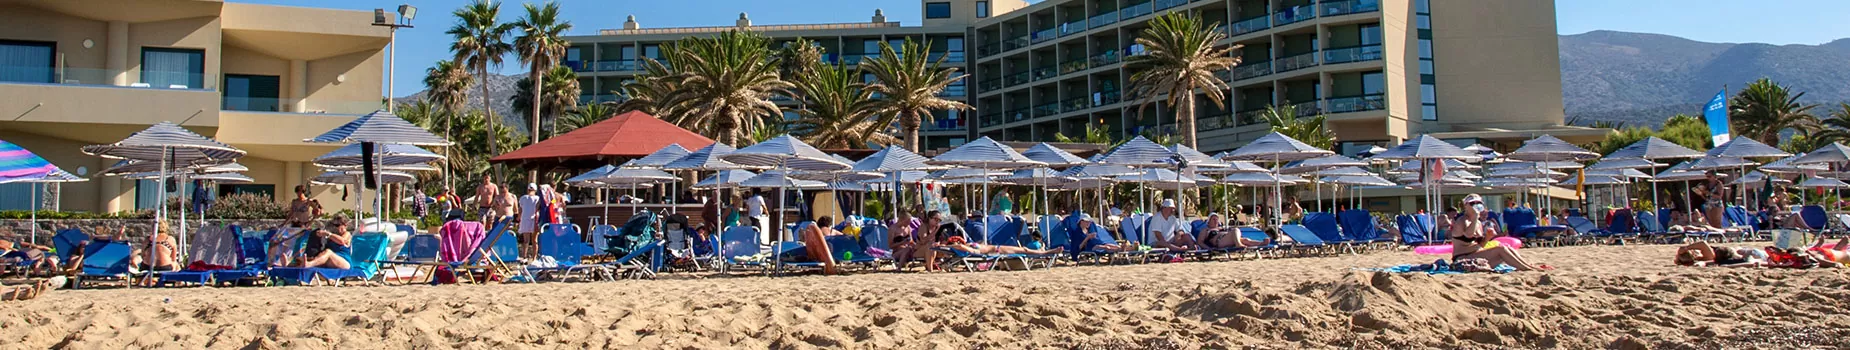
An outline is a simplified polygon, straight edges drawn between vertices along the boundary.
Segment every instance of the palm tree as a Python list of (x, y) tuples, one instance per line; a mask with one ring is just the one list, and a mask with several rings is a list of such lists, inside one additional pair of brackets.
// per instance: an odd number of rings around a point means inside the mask
[(1850, 141), (1850, 103), (1840, 102), (1835, 109), (1830, 111), (1827, 118), (1820, 121), (1821, 126), (1819, 131), (1814, 136), (1823, 139), (1825, 143)]
[(798, 38), (777, 49), (776, 58), (778, 62), (779, 75), (784, 80), (793, 82), (806, 76), (812, 72), (822, 67), (822, 59), (823, 51), (821, 47), (814, 42), (803, 38)]
[[(454, 55), (454, 61), (460, 62), (482, 80), (484, 84), (477, 84), (480, 88), (483, 110), (487, 113), (486, 120), (491, 125), (498, 124), (490, 106), (486, 80), (489, 67), (501, 64), (506, 53), (513, 50), (512, 45), (506, 42), (506, 37), (513, 28), (510, 24), (500, 23), (498, 17), (499, 3), (487, 0), (478, 0), (457, 10), (452, 14), (458, 18), (457, 24), (445, 32), (454, 38), (450, 49)], [(490, 153), (498, 153), (498, 144), (488, 143)]]
[(563, 132), (569, 133), (574, 130), (592, 125), (610, 118), (616, 114), (616, 109), (610, 104), (600, 103), (581, 106), (560, 118), (556, 122), (557, 127)]
[(548, 1), (542, 5), (522, 4), (526, 14), (511, 25), (524, 33), (514, 39), (514, 46), (522, 62), (529, 66), (528, 82), (534, 87), (529, 90), (531, 137), (531, 143), (540, 142), (540, 126), (543, 112), (547, 110), (539, 105), (548, 98), (539, 96), (544, 90), (542, 83), (548, 84), (555, 83), (544, 75), (554, 74), (553, 69), (564, 56), (569, 42), (562, 37), (572, 26), (571, 22), (559, 20), (559, 3)]
[(874, 117), (874, 101), (871, 97), (872, 92), (864, 89), (859, 70), (843, 65), (830, 65), (807, 71), (794, 82), (796, 94), (804, 97), (803, 102), (804, 107), (796, 111), (801, 117), (792, 124), (792, 129), (803, 130), (805, 141), (819, 148), (866, 148), (870, 144), (892, 144), (899, 140), (884, 132), (890, 124), (880, 124), (878, 118)]
[(664, 109), (675, 113), (665, 113), (669, 121), (729, 144), (737, 144), (765, 126), (767, 118), (781, 115), (781, 110), (770, 100), (775, 94), (786, 93), (791, 85), (778, 77), (777, 67), (764, 35), (749, 31), (731, 30), (713, 37), (683, 39), (666, 51), (673, 69), (679, 72), (661, 78), (677, 87), (657, 102), (658, 113)]
[(1297, 117), (1298, 113), (1292, 105), (1284, 106), (1267, 106), (1260, 116), (1271, 125), (1271, 131), (1280, 133), (1314, 147), (1322, 149), (1330, 149), (1335, 145), (1336, 135), (1326, 125), (1326, 115), (1321, 114), (1309, 117)]
[[(467, 96), (467, 90), (474, 81), (467, 69), (454, 61), (446, 60), (440, 60), (433, 66), (427, 69), (427, 74), (424, 80), (428, 92), (424, 99), (437, 104), (441, 109), (444, 123), (440, 129), (432, 125), (425, 126), (433, 130), (441, 129), (446, 140), (451, 138), (451, 120), (457, 114), (463, 111)], [(446, 187), (451, 184), (450, 172), (445, 171), (443, 180)]]
[(1805, 96), (1804, 92), (1792, 93), (1788, 87), (1780, 85), (1765, 78), (1750, 83), (1731, 100), (1729, 116), (1735, 125), (1736, 133), (1743, 137), (1749, 137), (1766, 144), (1778, 144), (1780, 133), (1791, 128), (1803, 133), (1808, 133), (1817, 127), (1819, 122), (1809, 111), (1814, 105), (1802, 104), (1796, 101)]
[(1108, 145), (1115, 147), (1114, 140), (1110, 133), (1110, 128), (1108, 125), (1088, 123), (1079, 137), (1069, 137), (1064, 134), (1055, 134), (1054, 138), (1056, 142), (1069, 143), (1084, 143)]
[(880, 46), (880, 56), (860, 62), (862, 68), (873, 75), (876, 82), (866, 88), (882, 96), (878, 101), (878, 114), (882, 116), (881, 125), (890, 124), (896, 119), (904, 135), (904, 144), (907, 149), (917, 151), (919, 147), (918, 132), (923, 123), (927, 121), (936, 110), (968, 110), (972, 107), (964, 103), (939, 97), (940, 93), (949, 86), (968, 76), (955, 69), (942, 67), (947, 58), (931, 59), (927, 49), (931, 43), (920, 43), (908, 38), (898, 50), (883, 42)]
[(1135, 41), (1146, 48), (1147, 54), (1129, 57), (1126, 64), (1139, 70), (1131, 76), (1131, 94), (1141, 97), (1143, 106), (1154, 102), (1157, 96), (1167, 93), (1166, 103), (1176, 111), (1177, 124), (1184, 143), (1196, 148), (1195, 93), (1200, 90), (1214, 105), (1225, 108), (1227, 84), (1216, 76), (1216, 72), (1229, 70), (1239, 63), (1239, 58), (1230, 56), (1229, 52), (1240, 47), (1215, 48), (1215, 43), (1225, 36), (1219, 31), (1215, 31), (1211, 25), (1205, 25), (1199, 17), (1187, 12), (1173, 12), (1151, 20), (1149, 28), (1145, 29)]
[[(614, 106), (619, 112), (638, 111), (653, 115), (662, 116), (676, 114), (669, 108), (676, 104), (671, 99), (674, 93), (679, 87), (679, 74), (664, 64), (651, 58), (644, 58), (641, 65), (645, 72), (637, 76), (631, 81), (624, 83), (618, 92), (624, 98)], [(664, 49), (672, 53), (674, 48), (670, 46)], [(674, 55), (670, 55), (667, 59), (672, 59)]]
[[(580, 93), (576, 72), (566, 66), (555, 66), (542, 77), (543, 84), (532, 84), (530, 78), (522, 78), (516, 85), (516, 93), (508, 98), (517, 113), (534, 114), (530, 106), (538, 105), (542, 123), (535, 128), (544, 128), (547, 120), (556, 120), (577, 105)], [(536, 94), (531, 89), (536, 85), (544, 90)], [(556, 134), (556, 124), (553, 131), (548, 133), (548, 138)], [(531, 99), (536, 95), (540, 96), (540, 100), (536, 102)], [(533, 133), (538, 135), (540, 129), (534, 129)]]

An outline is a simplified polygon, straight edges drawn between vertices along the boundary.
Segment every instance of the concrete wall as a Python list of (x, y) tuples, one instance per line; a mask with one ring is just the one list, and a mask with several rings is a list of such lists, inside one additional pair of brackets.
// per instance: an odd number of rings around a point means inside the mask
[[(376, 50), (346, 54), (307, 62), (307, 111), (324, 111), (328, 113), (363, 114), (382, 108), (380, 88), (384, 83), (383, 71), (385, 56), (383, 51)], [(400, 83), (417, 84), (413, 77), (403, 77), (408, 80)]]
[(131, 81), (140, 81), (140, 73), (142, 49), (147, 47), (170, 48), (202, 49), (204, 58), (204, 86), (191, 88), (216, 89), (221, 82), (221, 34), (218, 17), (200, 17), (165, 21), (129, 24), (129, 49), (128, 60), (131, 73)]
[(1484, 127), (1533, 127), (1548, 124), (1560, 124), (1564, 119), (1554, 1), (1502, 0), (1430, 0), (1440, 122), (1449, 129)]
[[(56, 43), (56, 51), (64, 57), (65, 66), (73, 68), (100, 69), (105, 68), (107, 23), (99, 21), (66, 15), (30, 7), (0, 4), (0, 39), (36, 41), (52, 41)], [(82, 44), (85, 39), (92, 40), (92, 47), (84, 48)]]

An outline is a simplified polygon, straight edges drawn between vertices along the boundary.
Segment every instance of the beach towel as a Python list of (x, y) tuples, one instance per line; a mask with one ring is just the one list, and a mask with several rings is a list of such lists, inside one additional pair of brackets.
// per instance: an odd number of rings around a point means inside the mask
[(239, 237), (236, 226), (227, 227), (223, 226), (206, 226), (200, 228), (189, 243), (188, 256), (188, 267), (197, 266), (199, 270), (211, 270), (233, 268), (239, 266)]
[(438, 258), (445, 262), (462, 262), (471, 257), (487, 234), (480, 223), (460, 220), (453, 220), (446, 223), (438, 230), (442, 242)]
[[(1383, 268), (1366, 268), (1360, 269), (1366, 271), (1374, 271), (1394, 273), (1425, 273), (1430, 275), (1451, 274), (1464, 274), (1469, 272), (1452, 264), (1444, 259), (1440, 259), (1430, 264), (1407, 264), (1399, 265)], [(1500, 264), (1487, 272), (1502, 273), (1507, 273), (1514, 272), (1515, 268), (1505, 264)]]

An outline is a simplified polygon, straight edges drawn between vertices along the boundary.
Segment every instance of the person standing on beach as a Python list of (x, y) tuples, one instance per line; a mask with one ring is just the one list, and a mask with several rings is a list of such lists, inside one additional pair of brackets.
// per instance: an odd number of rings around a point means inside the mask
[(497, 219), (494, 214), (494, 210), (496, 206), (496, 201), (501, 197), (500, 188), (495, 185), (493, 176), (485, 174), (482, 182), (476, 189), (475, 194), (478, 211), (479, 220), (486, 226), (492, 226), (494, 221)]
[(429, 199), (421, 188), (421, 186), (412, 188), (412, 201), (411, 210), (413, 215), (420, 221), (424, 220), (428, 214), (430, 202), (428, 203)]
[(494, 203), (493, 213), (495, 222), (517, 215), (515, 205), (518, 201), (518, 197), (510, 191), (511, 185), (505, 185), (497, 192), (502, 193)]
[(527, 188), (527, 194), (518, 198), (519, 211), (516, 220), (518, 224), (518, 254), (520, 259), (529, 259), (537, 255), (537, 237), (541, 196), (538, 195), (539, 188), (530, 182)]
[(760, 231), (760, 242), (772, 242), (768, 227), (770, 222), (768, 216), (765, 212), (765, 201), (762, 195), (757, 189), (752, 189), (749, 197), (745, 202), (747, 216), (753, 219), (753, 225)]
[(322, 214), (322, 207), (317, 200), (311, 199), (307, 197), (308, 190), (305, 185), (298, 185), (295, 188), (296, 199), (292, 200), (286, 218), (286, 224), (292, 228), (306, 228), (314, 219)]

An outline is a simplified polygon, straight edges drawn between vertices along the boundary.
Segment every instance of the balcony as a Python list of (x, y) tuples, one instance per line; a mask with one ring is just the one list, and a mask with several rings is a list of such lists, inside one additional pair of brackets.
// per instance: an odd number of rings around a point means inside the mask
[(1343, 48), (1333, 48), (1324, 50), (1324, 64), (1332, 64), (1379, 60), (1383, 60), (1383, 48), (1379, 45), (1366, 45)]
[(938, 118), (922, 126), (923, 131), (962, 131), (966, 129), (965, 119), (943, 118)]
[(1223, 112), (1211, 113), (1197, 117), (1197, 131), (1207, 131), (1220, 129), (1235, 126), (1231, 113)]
[(1003, 124), (1003, 114), (998, 112), (999, 113), (990, 113), (984, 114), (979, 118), (981, 127), (988, 127)]
[(1085, 70), (1089, 68), (1087, 61), (1087, 58), (1076, 58), (1061, 62), (1059, 65), (1060, 74), (1067, 74)]
[(1259, 62), (1244, 62), (1240, 65), (1233, 68), (1230, 81), (1235, 81), (1263, 76), (1272, 73), (1272, 61), (1261, 61)]
[(1038, 81), (1051, 78), (1057, 76), (1057, 67), (1051, 66), (1035, 68), (1031, 71), (1033, 81)]
[(1311, 67), (1318, 65), (1317, 57), (1318, 53), (1314, 51), (1294, 55), (1275, 60), (1276, 64), (1276, 72), (1281, 73)]
[(1380, 11), (1380, 0), (1343, 0), (1341, 1), (1327, 1), (1320, 4), (1322, 11), (1322, 16), (1334, 16), (1359, 13)]
[(1295, 109), (1296, 113), (1295, 117), (1308, 117), (1323, 114), (1320, 101), (1313, 100), (1306, 102), (1291, 104), (1289, 106)]
[(1005, 122), (1014, 122), (1023, 121), (1029, 119), (1030, 108), (1024, 108), (1011, 109), (1005, 113)]
[(1122, 19), (1129, 19), (1153, 13), (1154, 9), (1152, 2), (1144, 2), (1144, 3), (1127, 6), (1120, 10)]
[(984, 92), (993, 92), (1002, 88), (1003, 78), (994, 78), (981, 81), (978, 84), (979, 89)]
[(638, 64), (636, 60), (630, 59), (614, 60), (593, 61), (594, 71), (604, 72), (625, 71), (633, 71), (638, 69)]
[(1111, 51), (1096, 55), (1089, 58), (1091, 67), (1101, 67), (1119, 62), (1120, 58), (1116, 51)]
[(581, 95), (579, 99), (579, 105), (582, 106), (608, 102), (618, 102), (621, 96), (614, 94), (589, 94), (587, 95)]
[(1155, 6), (1155, 10), (1159, 11), (1168, 9), (1187, 4), (1190, 0), (1154, 0)]
[(1055, 102), (1051, 103), (1047, 103), (1035, 106), (1032, 110), (1032, 113), (1035, 118), (1047, 117), (1059, 114), (1061, 111), (1059, 103)]
[(1282, 26), (1315, 18), (1317, 14), (1315, 6), (1311, 5), (1302, 5), (1281, 10), (1273, 15), (1275, 26)]
[(1018, 85), (1026, 83), (1030, 81), (1031, 72), (1027, 71), (1023, 71), (1021, 72), (1013, 73), (1003, 77), (1005, 87)]
[(1020, 36), (1005, 40), (1003, 44), (1004, 51), (1011, 50), (1027, 46), (1031, 43), (1029, 34)]
[(993, 43), (984, 45), (978, 47), (977, 52), (978, 56), (984, 57), (996, 54), (1002, 51), (1002, 47), (1001, 43)]
[(589, 67), (583, 61), (575, 60), (567, 60), (565, 61), (561, 61), (560, 65), (567, 67), (571, 69), (575, 72), (584, 72), (589, 71)]
[(1059, 35), (1064, 36), (1082, 33), (1089, 29), (1085, 19), (1073, 21), (1060, 24), (1058, 28), (1060, 32)]
[(1371, 94), (1367, 95), (1344, 97), (1337, 97), (1326, 99), (1328, 105), (1331, 113), (1344, 113), (1386, 109), (1386, 104), (1385, 94)]
[(1270, 28), (1270, 16), (1259, 16), (1235, 22), (1231, 24), (1232, 30), (1232, 35), (1239, 35), (1258, 31)]
[(1115, 104), (1121, 101), (1121, 97), (1119, 92), (1114, 90), (1106, 91), (1094, 92), (1092, 96), (1092, 107), (1098, 107)]
[(1048, 41), (1058, 37), (1057, 28), (1050, 28), (1032, 32), (1030, 35), (1030, 43), (1039, 43)]
[(928, 58), (933, 61), (943, 60), (944, 62), (951, 63), (958, 63), (965, 62), (965, 53), (960, 51), (955, 51), (951, 52), (941, 52), (931, 53)]
[(864, 54), (854, 53), (849, 54), (843, 54), (841, 57), (841, 63), (847, 65), (858, 65), (865, 61), (872, 60), (881, 56), (877, 53), (868, 53)]
[(1092, 17), (1088, 20), (1090, 28), (1095, 29), (1118, 22), (1118, 11), (1113, 11), (1100, 14)]
[(263, 97), (246, 97), (224, 96), (221, 105), (221, 110), (232, 111), (278, 112), (282, 111), (283, 100), (279, 98)]
[(959, 84), (948, 86), (937, 95), (941, 97), (962, 97), (967, 96), (967, 85)]
[(1077, 97), (1075, 98), (1070, 98), (1060, 101), (1059, 105), (1061, 113), (1068, 113), (1082, 110), (1092, 107), (1089, 104), (1089, 98), (1085, 97)]
[(1258, 109), (1253, 109), (1237, 112), (1234, 114), (1234, 118), (1238, 126), (1244, 126), (1260, 124), (1264, 123), (1264, 117), (1265, 109), (1260, 108)]

